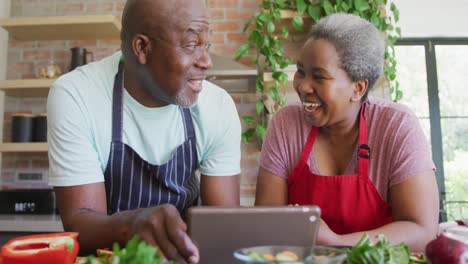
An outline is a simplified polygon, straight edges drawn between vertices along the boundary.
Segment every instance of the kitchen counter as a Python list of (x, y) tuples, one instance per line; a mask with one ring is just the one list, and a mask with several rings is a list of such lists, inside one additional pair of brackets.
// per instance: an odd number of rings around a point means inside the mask
[(63, 228), (61, 220), (59, 215), (26, 215), (13, 214), (9, 215), (0, 215), (0, 232), (62, 232)]

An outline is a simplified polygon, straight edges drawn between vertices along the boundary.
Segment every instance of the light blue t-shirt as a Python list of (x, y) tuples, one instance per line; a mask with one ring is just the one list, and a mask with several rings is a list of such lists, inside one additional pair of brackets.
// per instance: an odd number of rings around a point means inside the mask
[[(109, 157), (112, 129), (112, 93), (114, 80), (121, 52), (116, 53), (102, 60), (91, 63), (61, 77), (53, 84), (49, 93), (47, 105), (48, 121), (49, 165), (49, 184), (55, 186), (69, 186), (100, 182), (104, 181), (104, 173)], [(203, 81), (203, 91), (199, 95), (197, 104), (191, 108), (197, 143), (197, 150), (201, 174), (209, 176), (227, 176), (240, 174), (240, 157), (241, 127), (239, 117), (234, 102), (226, 91), (207, 81)], [(174, 105), (155, 108), (150, 108), (143, 106), (124, 90), (123, 99), (123, 142), (130, 146), (145, 160), (155, 165), (163, 164), (168, 161), (178, 146), (184, 142), (184, 127), (179, 107)]]

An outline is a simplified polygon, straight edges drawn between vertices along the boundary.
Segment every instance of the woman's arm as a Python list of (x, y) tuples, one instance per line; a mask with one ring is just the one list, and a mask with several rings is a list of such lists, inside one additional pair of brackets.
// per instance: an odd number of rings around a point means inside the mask
[(431, 240), (435, 238), (438, 230), (439, 202), (438, 190), (434, 173), (432, 171), (412, 177), (405, 181), (390, 188), (390, 205), (392, 209), (392, 215), (394, 222), (376, 229), (364, 232), (359, 232), (343, 235), (337, 235), (322, 223), (318, 240), (331, 245), (354, 245), (361, 237), (364, 233), (368, 233), (370, 237), (376, 240), (378, 234), (383, 234), (394, 244), (401, 242), (406, 242), (412, 251), (424, 251), (426, 244)]
[(270, 172), (262, 167), (260, 167), (256, 187), (256, 191), (255, 206), (276, 206), (287, 205), (288, 201), (288, 189), (287, 180), (281, 177)]

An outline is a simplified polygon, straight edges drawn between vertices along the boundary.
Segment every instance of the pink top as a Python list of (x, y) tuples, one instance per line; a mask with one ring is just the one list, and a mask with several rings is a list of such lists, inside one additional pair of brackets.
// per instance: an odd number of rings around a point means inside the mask
[[(365, 116), (368, 133), (368, 144), (371, 149), (371, 156), (369, 172), (369, 176), (384, 200), (388, 202), (388, 191), (390, 187), (422, 173), (435, 170), (431, 155), (430, 148), (416, 116), (405, 106), (379, 98), (370, 96), (368, 105), (365, 112)], [(272, 173), (286, 179), (298, 162), (311, 127), (304, 117), (301, 104), (284, 106), (275, 116), (270, 123), (262, 148), (260, 160), (260, 166)], [(357, 174), (357, 145), (354, 155), (344, 174)], [(320, 175), (314, 156), (314, 148), (307, 163), (311, 169), (312, 173)]]

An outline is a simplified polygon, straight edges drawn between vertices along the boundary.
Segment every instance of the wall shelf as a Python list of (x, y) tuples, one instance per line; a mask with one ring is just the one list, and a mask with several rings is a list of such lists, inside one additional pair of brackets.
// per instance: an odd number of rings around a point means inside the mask
[(120, 34), (121, 26), (119, 19), (113, 15), (88, 15), (86, 16), (62, 16), (40, 17), (20, 17), (4, 19), (0, 19), (0, 26), (6, 30), (17, 40), (25, 41), (42, 40), (69, 40), (88, 39), (111, 38), (118, 38)]
[(0, 80), (0, 90), (5, 92), (6, 96), (21, 97), (47, 97), (49, 89), (52, 84), (56, 79), (19, 79), (17, 80)]
[(0, 143), (0, 152), (7, 153), (30, 153), (47, 152), (48, 150), (48, 144), (45, 142), (39, 142), (37, 143)]

